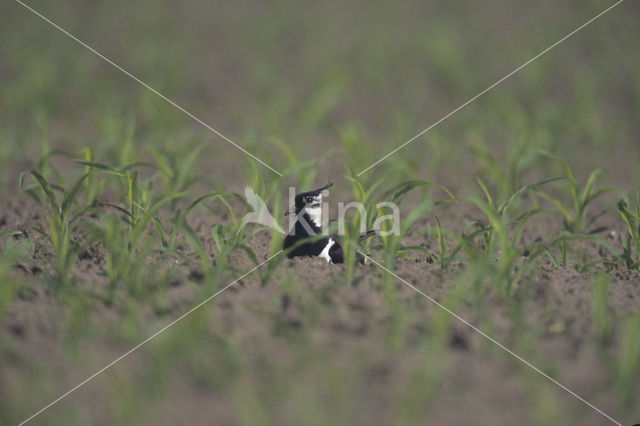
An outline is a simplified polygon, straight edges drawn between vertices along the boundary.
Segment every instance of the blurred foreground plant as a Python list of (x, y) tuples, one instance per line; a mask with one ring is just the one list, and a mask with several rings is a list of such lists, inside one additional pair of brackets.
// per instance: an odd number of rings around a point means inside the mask
[(627, 225), (628, 234), (622, 234), (623, 244), (623, 251), (621, 256), (627, 267), (631, 269), (640, 269), (640, 199), (637, 199), (633, 208), (633, 211), (629, 209), (629, 203), (622, 199), (617, 205), (618, 210), (622, 218)]

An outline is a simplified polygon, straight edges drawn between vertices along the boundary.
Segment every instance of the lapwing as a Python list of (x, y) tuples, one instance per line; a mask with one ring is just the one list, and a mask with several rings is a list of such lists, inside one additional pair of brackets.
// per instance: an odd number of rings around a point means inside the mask
[[(295, 197), (295, 205), (284, 214), (296, 214), (296, 222), (284, 239), (283, 244), (283, 248), (285, 251), (295, 245), (286, 255), (290, 258), (301, 256), (320, 257), (324, 259), (329, 263), (339, 264), (344, 262), (344, 255), (342, 247), (336, 238), (329, 236), (304, 242), (300, 241), (308, 238), (321, 235), (322, 231), (322, 192), (333, 185), (330, 181), (328, 184), (321, 188), (314, 190), (297, 194)], [(369, 231), (361, 237), (361, 240), (374, 234), (374, 231)]]

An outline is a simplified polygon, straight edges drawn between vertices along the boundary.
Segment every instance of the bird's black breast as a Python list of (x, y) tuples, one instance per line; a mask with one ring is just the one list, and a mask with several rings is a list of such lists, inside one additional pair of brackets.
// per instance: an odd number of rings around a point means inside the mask
[[(324, 238), (319, 240), (306, 242), (299, 245), (292, 250), (288, 254), (287, 252), (287, 257), (292, 258), (298, 256), (318, 256), (326, 246), (329, 240), (328, 238)], [(299, 238), (301, 237), (295, 236), (287, 235), (284, 240), (283, 245), (283, 249), (287, 250), (289, 248), (293, 246), (305, 237)]]
[(331, 259), (334, 264), (343, 263), (344, 263), (344, 256), (343, 251), (341, 246), (338, 242), (334, 240), (334, 244), (332, 246), (329, 250), (329, 255)]
[[(312, 240), (302, 243), (300, 241), (311, 236), (307, 228), (299, 221), (297, 221), (292, 231), (285, 238), (283, 242), (283, 249), (286, 250), (298, 244), (297, 246), (287, 253), (287, 257), (290, 258), (301, 256), (319, 256), (329, 243), (330, 238), (323, 238), (316, 240)], [(344, 263), (343, 251), (339, 243), (334, 240), (334, 244), (329, 248), (329, 255), (333, 263)], [(306, 213), (302, 216), (311, 230), (317, 235), (321, 234), (321, 229), (313, 223)]]

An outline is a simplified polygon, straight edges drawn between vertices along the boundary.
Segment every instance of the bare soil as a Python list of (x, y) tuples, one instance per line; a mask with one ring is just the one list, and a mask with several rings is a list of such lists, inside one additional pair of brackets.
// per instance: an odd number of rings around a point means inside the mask
[[(267, 402), (268, 418), (279, 424), (294, 424), (321, 409), (323, 417), (340, 424), (377, 424), (427, 422), (431, 424), (540, 424), (536, 413), (552, 405), (566, 424), (598, 425), (606, 422), (602, 416), (403, 283), (393, 279), (398, 298), (390, 303), (383, 281), (383, 270), (372, 264), (359, 265), (353, 286), (344, 285), (344, 266), (328, 265), (322, 259), (300, 258), (280, 262), (270, 282), (262, 284), (258, 271), (240, 280), (192, 315), (61, 402), (37, 421), (57, 424), (56, 413), (83, 406), (76, 418), (98, 424), (124, 421), (108, 407), (118, 382), (131, 386), (125, 377), (144, 379), (149, 369), (167, 369), (156, 395), (147, 396), (143, 407), (137, 398), (137, 421), (150, 424), (174, 424), (183, 422), (188, 414), (188, 423), (236, 424), (254, 420), (243, 416), (235, 394), (249, 387)], [(396, 273), (435, 301), (451, 309), (614, 418), (638, 419), (640, 405), (621, 406), (611, 385), (610, 368), (614, 368), (619, 347), (619, 327), (601, 352), (596, 349), (592, 302), (594, 271), (582, 273), (571, 267), (557, 268), (541, 256), (537, 269), (513, 297), (526, 300), (514, 323), (512, 305), (488, 284), (480, 290), (463, 286), (461, 300), (451, 303), (450, 295), (465, 274), (465, 264), (458, 264), (440, 272), (424, 253), (411, 252), (397, 261)], [(46, 273), (52, 271), (53, 252), (45, 243), (34, 247), (36, 262), (18, 262), (14, 274), (30, 283), (8, 307), (0, 331), (2, 341), (0, 391), (3, 407), (11, 407), (15, 396), (28, 391), (29, 373), (35, 371), (52, 381), (18, 410), (11, 409), (12, 417), (27, 414), (78, 382), (215, 291), (205, 286), (199, 262), (176, 262), (168, 267), (172, 277), (169, 287), (157, 291), (167, 307), (160, 315), (145, 301), (130, 301), (142, 310), (138, 325), (143, 332), (113, 340), (108, 331), (118, 330), (127, 319), (125, 303), (108, 304), (98, 300), (88, 302), (89, 321), (78, 330), (68, 331), (74, 312), (46, 286)], [(617, 323), (636, 310), (640, 299), (640, 273), (619, 267), (607, 270), (596, 266), (611, 278), (609, 308)], [(34, 227), (45, 227), (42, 206), (26, 199), (5, 205), (0, 213), (1, 230), (18, 229), (31, 234)], [(97, 245), (83, 253), (75, 268), (79, 287), (106, 286), (104, 249)], [(180, 344), (180, 335), (200, 326), (209, 342), (198, 348), (198, 341), (184, 340), (190, 347), (173, 349), (187, 358), (174, 366), (160, 348)], [(611, 257), (594, 243), (575, 242), (572, 263)], [(209, 229), (216, 219), (200, 212), (190, 220), (216, 260)], [(542, 220), (526, 232), (524, 240), (544, 238), (556, 231), (552, 222)], [(406, 241), (428, 247), (437, 243), (424, 238), (425, 222), (416, 225)], [(445, 227), (458, 228), (472, 212), (458, 208), (443, 220)], [(251, 247), (266, 260), (270, 236), (263, 233), (251, 240)], [(620, 225), (616, 220), (602, 235), (614, 246), (620, 246)], [(253, 265), (243, 256), (233, 256), (232, 265), (246, 271)], [(276, 395), (261, 395), (261, 389), (274, 380), (281, 384)], [(91, 346), (73, 347), (74, 335), (82, 336)], [(432, 389), (425, 394), (414, 382), (430, 383)], [(399, 404), (399, 396), (414, 401), (414, 405)], [(319, 393), (325, 400), (314, 406)]]

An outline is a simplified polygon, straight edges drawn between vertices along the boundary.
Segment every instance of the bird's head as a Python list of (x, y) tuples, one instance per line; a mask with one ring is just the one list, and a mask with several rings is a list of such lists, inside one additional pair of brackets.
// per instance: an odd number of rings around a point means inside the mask
[(295, 205), (284, 213), (287, 215), (293, 213), (299, 215), (303, 210), (313, 217), (319, 217), (321, 209), (322, 199), (322, 192), (332, 186), (334, 184), (330, 182), (321, 188), (314, 190), (297, 194), (295, 197)]

